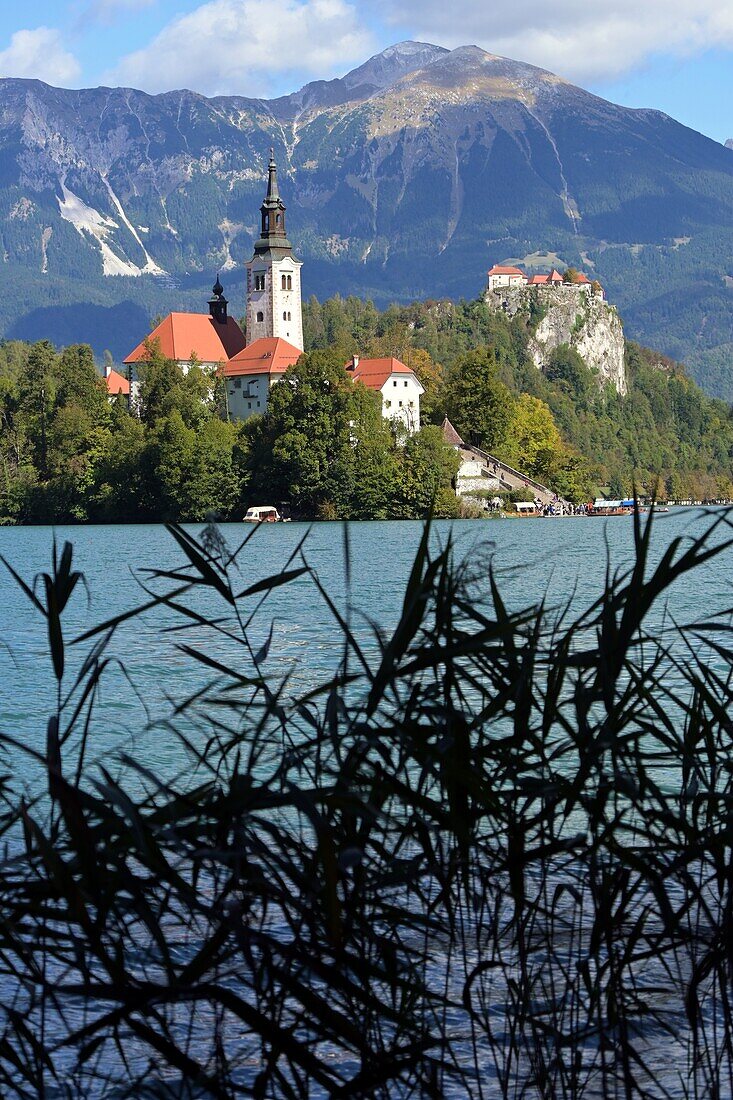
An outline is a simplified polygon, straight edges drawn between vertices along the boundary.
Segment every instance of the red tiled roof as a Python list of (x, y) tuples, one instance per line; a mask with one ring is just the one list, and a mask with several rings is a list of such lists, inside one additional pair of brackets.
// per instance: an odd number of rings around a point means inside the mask
[(581, 272), (576, 275), (575, 282), (578, 284), (588, 284), (592, 281), (583, 273)]
[(105, 378), (107, 389), (109, 395), (119, 395), (117, 394), (129, 395), (130, 391), (130, 383), (123, 375), (111, 368)]
[(134, 363), (148, 359), (147, 343), (158, 340), (161, 353), (168, 358), (185, 362), (196, 356), (200, 362), (215, 363), (228, 361), (245, 346), (245, 338), (236, 321), (232, 317), (223, 325), (214, 320), (209, 314), (171, 313), (125, 358), (124, 363)]
[(549, 275), (545, 274), (535, 274), (530, 277), (528, 281), (529, 285), (543, 285), (548, 283), (549, 279)]
[(563, 278), (557, 270), (553, 269), (548, 277), (548, 281), (552, 283), (563, 282)]
[(516, 275), (523, 276), (526, 274), (516, 267), (496, 265), (489, 270), (488, 274), (489, 276), (502, 274), (509, 275)]
[(347, 370), (354, 380), (360, 381), (370, 389), (381, 390), (382, 386), (395, 374), (413, 377), (420, 384), (412, 370), (399, 360), (393, 357), (387, 358), (360, 359), (354, 368), (353, 361), (347, 365)]
[(282, 338), (264, 337), (254, 341), (235, 355), (221, 370), (221, 374), (228, 377), (263, 374), (282, 374), (301, 357), (302, 351)]

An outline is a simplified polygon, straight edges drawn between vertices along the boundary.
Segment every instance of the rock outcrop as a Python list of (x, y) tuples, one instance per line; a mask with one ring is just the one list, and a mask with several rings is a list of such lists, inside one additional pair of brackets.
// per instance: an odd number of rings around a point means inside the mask
[(599, 294), (581, 289), (573, 285), (564, 284), (554, 287), (524, 287), (502, 288), (486, 292), (485, 299), (490, 307), (511, 317), (519, 313), (527, 314), (530, 324), (529, 352), (538, 368), (545, 369), (550, 355), (558, 346), (568, 345), (578, 352), (591, 370), (597, 372), (599, 386), (609, 382), (622, 394), (626, 393), (625, 348), (623, 328), (617, 310)]

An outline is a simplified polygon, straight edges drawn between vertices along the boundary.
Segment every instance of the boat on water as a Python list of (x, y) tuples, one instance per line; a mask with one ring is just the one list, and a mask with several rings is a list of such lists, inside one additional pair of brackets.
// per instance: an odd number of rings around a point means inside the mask
[(249, 508), (243, 518), (243, 522), (252, 523), (266, 523), (289, 522), (291, 521), (280, 514), (275, 506), (265, 506), (254, 506)]
[[(633, 499), (608, 500), (604, 498), (596, 498), (593, 503), (588, 507), (587, 516), (628, 516), (634, 514), (634, 507), (635, 503)], [(640, 506), (638, 510), (641, 513), (647, 512), (646, 508)]]

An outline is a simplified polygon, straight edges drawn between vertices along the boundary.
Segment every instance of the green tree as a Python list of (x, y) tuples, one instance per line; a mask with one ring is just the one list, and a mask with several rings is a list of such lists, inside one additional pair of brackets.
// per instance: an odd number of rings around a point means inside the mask
[(398, 515), (409, 518), (421, 518), (427, 516), (433, 508), (436, 515), (456, 515), (459, 507), (451, 485), (460, 465), (458, 453), (447, 444), (440, 428), (434, 425), (427, 425), (408, 439), (402, 452), (401, 475), (401, 490), (397, 503)]
[(315, 513), (321, 505), (335, 498), (332, 472), (346, 464), (351, 443), (354, 408), (353, 387), (338, 353), (317, 351), (303, 355), (297, 363), (286, 371), (282, 379), (271, 391), (266, 415), (256, 421), (252, 428), (250, 457), (251, 491), (265, 502), (273, 498), (291, 501), (295, 509)]
[(565, 390), (573, 397), (576, 403), (585, 407), (592, 395), (598, 393), (597, 380), (577, 350), (566, 344), (561, 344), (551, 352), (544, 369), (545, 375), (549, 381), (557, 383), (560, 389)]
[(445, 402), (447, 414), (464, 440), (491, 452), (505, 444), (512, 414), (512, 396), (504, 383), (499, 380), (497, 359), (494, 350), (487, 348), (480, 348), (458, 358), (447, 374), (445, 389)]
[(549, 406), (538, 398), (523, 393), (513, 403), (505, 442), (499, 452), (499, 457), (513, 466), (528, 473), (535, 473), (538, 454), (542, 451), (562, 452), (565, 448)]

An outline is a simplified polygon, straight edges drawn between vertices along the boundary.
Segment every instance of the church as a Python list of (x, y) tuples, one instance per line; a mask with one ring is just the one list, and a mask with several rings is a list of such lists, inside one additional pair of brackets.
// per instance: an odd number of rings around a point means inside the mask
[[(271, 149), (266, 194), (260, 209), (260, 233), (246, 267), (246, 336), (228, 312), (228, 302), (218, 276), (208, 303), (209, 313), (171, 313), (123, 360), (129, 370), (148, 359), (150, 346), (156, 343), (162, 355), (176, 361), (185, 372), (194, 363), (218, 371), (225, 381), (228, 417), (239, 422), (266, 411), (270, 389), (299, 358), (304, 348), (301, 297), (301, 262), (295, 256), (286, 229), (286, 209), (279, 192), (276, 163)], [(356, 356), (346, 365), (351, 377), (381, 394), (383, 416), (397, 423), (409, 433), (419, 429), (419, 396), (425, 391), (412, 370), (396, 359), (365, 360)]]

